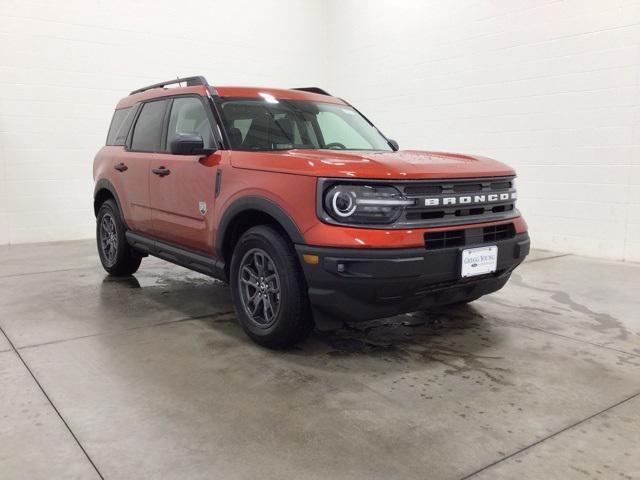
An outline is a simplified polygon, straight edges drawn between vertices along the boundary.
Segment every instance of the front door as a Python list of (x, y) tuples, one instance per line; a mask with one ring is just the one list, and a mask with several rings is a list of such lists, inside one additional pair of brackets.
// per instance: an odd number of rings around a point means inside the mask
[(192, 249), (210, 253), (212, 249), (213, 211), (216, 172), (221, 153), (214, 153), (205, 158), (195, 155), (176, 155), (169, 153), (171, 142), (177, 134), (199, 134), (203, 139), (205, 148), (216, 148), (210, 121), (201, 98), (197, 96), (174, 97), (171, 105), (165, 143), (167, 153), (154, 155), (150, 164), (151, 173), (149, 183), (153, 234), (156, 238)]

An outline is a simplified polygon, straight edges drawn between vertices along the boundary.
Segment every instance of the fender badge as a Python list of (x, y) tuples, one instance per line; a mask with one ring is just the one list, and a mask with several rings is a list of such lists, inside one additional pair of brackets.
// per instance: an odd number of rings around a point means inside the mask
[(207, 207), (206, 202), (200, 201), (198, 205), (200, 214), (204, 216), (205, 215), (207, 211)]

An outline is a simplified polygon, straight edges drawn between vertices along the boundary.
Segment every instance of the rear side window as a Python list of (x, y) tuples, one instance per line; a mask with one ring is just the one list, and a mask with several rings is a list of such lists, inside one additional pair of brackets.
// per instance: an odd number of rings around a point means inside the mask
[(106, 145), (111, 145), (120, 146), (124, 145), (133, 120), (134, 112), (133, 106), (126, 108), (115, 110), (108, 133)]
[(131, 146), (131, 150), (140, 151), (156, 152), (161, 151), (161, 140), (163, 123), (167, 100), (154, 101), (143, 104), (142, 109), (135, 124)]

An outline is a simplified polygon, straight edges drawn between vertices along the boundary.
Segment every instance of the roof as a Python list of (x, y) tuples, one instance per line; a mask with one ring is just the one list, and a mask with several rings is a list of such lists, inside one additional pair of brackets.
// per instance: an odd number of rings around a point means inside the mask
[[(293, 89), (283, 89), (263, 87), (219, 86), (212, 87), (220, 97), (264, 98), (262, 94), (269, 95), (277, 99), (288, 100), (304, 100), (340, 104), (347, 104), (342, 100), (333, 96)], [(121, 99), (116, 106), (117, 109), (131, 106), (141, 101), (179, 94), (196, 94), (204, 96), (208, 94), (207, 86), (201, 85), (166, 88), (160, 87), (156, 88), (152, 88), (135, 93)]]
[(341, 99), (328, 95), (293, 89), (284, 89), (264, 87), (221, 86), (214, 86), (215, 90), (220, 97), (237, 97), (260, 98), (265, 94), (272, 96), (277, 99), (292, 100), (307, 100), (329, 103), (346, 104)]

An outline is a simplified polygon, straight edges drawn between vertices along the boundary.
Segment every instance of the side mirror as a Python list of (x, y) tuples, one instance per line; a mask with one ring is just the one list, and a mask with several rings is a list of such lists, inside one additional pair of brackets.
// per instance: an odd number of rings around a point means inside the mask
[(178, 134), (170, 143), (170, 153), (178, 155), (207, 155), (215, 151), (211, 149), (205, 149), (203, 140), (201, 136), (197, 134)]
[(399, 150), (399, 146), (398, 142), (392, 139), (389, 139), (388, 142), (390, 146), (391, 146), (394, 151), (398, 151)]

